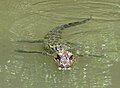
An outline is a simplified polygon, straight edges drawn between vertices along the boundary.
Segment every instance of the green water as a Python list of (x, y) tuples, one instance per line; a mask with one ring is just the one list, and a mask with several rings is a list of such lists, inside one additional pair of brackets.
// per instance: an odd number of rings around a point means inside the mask
[[(120, 68), (119, 70), (120, 64), (120, 23), (120, 0), (0, 0), (0, 88), (120, 88)], [(37, 50), (42, 51), (42, 46), (38, 43), (34, 44), (24, 43), (17, 43), (16, 40), (24, 39), (27, 40), (38, 39), (42, 39), (47, 32), (58, 25), (79, 20), (90, 17), (91, 15), (93, 18), (92, 20), (85, 24), (70, 28), (69, 30), (64, 30), (62, 36), (64, 41), (67, 41), (78, 44), (82, 48), (78, 48), (79, 53), (91, 53), (97, 55), (104, 55), (104, 57), (100, 57), (88, 56), (79, 57), (72, 70), (68, 71), (59, 71), (52, 57), (45, 56), (38, 54), (22, 54), (13, 51), (16, 49)]]

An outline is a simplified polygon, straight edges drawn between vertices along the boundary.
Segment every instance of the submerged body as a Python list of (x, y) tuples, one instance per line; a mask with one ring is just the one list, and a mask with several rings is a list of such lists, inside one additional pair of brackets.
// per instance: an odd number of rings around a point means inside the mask
[(62, 70), (60, 69), (70, 70), (73, 63), (74, 63), (75, 59), (73, 53), (70, 51), (68, 51), (72, 48), (65, 42), (62, 42), (61, 37), (62, 30), (63, 30), (70, 27), (78, 25), (85, 23), (90, 20), (92, 19), (90, 18), (88, 18), (82, 21), (74, 22), (58, 26), (53, 29), (48, 33), (47, 34), (44, 39), (45, 39), (46, 43), (45, 41), (45, 47), (46, 45), (48, 50), (49, 48), (50, 52), (48, 52), (52, 54), (56, 53), (57, 55), (55, 59), (55, 62), (56, 60), (58, 67), (59, 65), (58, 69)]
[(53, 56), (55, 61), (56, 61), (59, 70), (70, 70), (76, 58), (74, 56), (72, 50), (71, 52), (71, 47), (68, 43), (64, 41), (64, 43), (61, 39), (61, 36), (62, 30), (67, 29), (70, 27), (72, 27), (78, 25), (83, 24), (92, 19), (90, 18), (92, 17), (85, 19), (81, 21), (73, 22), (66, 24), (61, 25), (54, 28), (45, 35), (44, 40), (40, 40), (28, 41), (17, 41), (20, 42), (37, 43), (43, 43), (44, 47), (44, 51), (32, 51), (20, 50), (16, 50), (17, 52), (28, 53), (40, 53), (46, 55)]

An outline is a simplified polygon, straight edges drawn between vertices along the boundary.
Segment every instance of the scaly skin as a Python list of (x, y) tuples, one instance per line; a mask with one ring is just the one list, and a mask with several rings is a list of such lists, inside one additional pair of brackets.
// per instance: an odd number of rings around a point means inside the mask
[(70, 49), (70, 45), (69, 47), (66, 42), (62, 42), (61, 40), (61, 36), (62, 30), (67, 29), (67, 28), (75, 26), (86, 23), (87, 21), (91, 20), (91, 16), (90, 18), (88, 18), (84, 20), (70, 23), (58, 26), (54, 28), (46, 34), (45, 38), (44, 36), (45, 42), (45, 46), (46, 44), (45, 48), (47, 48), (47, 51), (49, 47), (52, 53), (59, 51), (58, 52), (62, 49), (63, 51), (63, 49), (65, 50), (69, 50)]

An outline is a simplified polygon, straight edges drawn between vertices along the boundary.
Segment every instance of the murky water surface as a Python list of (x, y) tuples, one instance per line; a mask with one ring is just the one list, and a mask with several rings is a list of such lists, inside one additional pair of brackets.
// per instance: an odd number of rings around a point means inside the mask
[[(120, 0), (1, 0), (0, 3), (0, 88), (120, 88), (120, 58)], [(105, 55), (100, 57), (92, 56), (87, 56), (79, 57), (77, 61), (74, 65), (72, 70), (68, 71), (59, 71), (52, 57), (50, 57), (38, 54), (25, 54), (14, 52), (15, 49), (37, 50), (42, 51), (42, 46), (38, 43), (34, 44), (24, 43), (17, 43), (16, 40), (24, 39), (27, 40), (38, 39), (42, 39), (47, 32), (58, 25), (70, 22), (81, 20), (89, 17), (92, 16), (93, 18), (92, 20), (85, 24), (70, 28), (68, 30), (64, 30), (62, 36), (64, 41), (67, 41), (78, 44), (79, 47), (78, 50), (79, 53), (84, 53), (98, 55)]]

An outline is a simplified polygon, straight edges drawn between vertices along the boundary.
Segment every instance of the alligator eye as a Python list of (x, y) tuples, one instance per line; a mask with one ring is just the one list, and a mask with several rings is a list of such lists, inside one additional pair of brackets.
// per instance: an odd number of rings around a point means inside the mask
[(57, 57), (55, 59), (60, 61), (60, 57), (57, 53)]
[(69, 59), (72, 60), (73, 59), (73, 55), (71, 55)]

